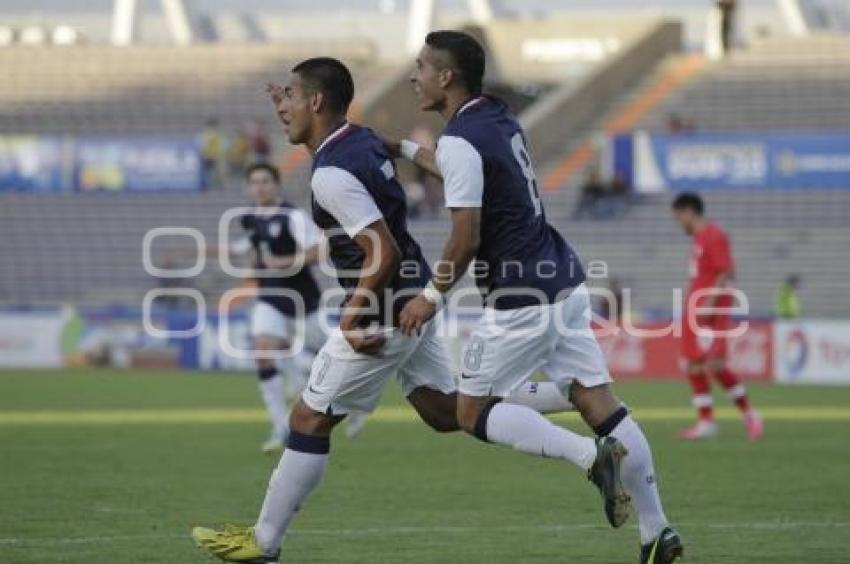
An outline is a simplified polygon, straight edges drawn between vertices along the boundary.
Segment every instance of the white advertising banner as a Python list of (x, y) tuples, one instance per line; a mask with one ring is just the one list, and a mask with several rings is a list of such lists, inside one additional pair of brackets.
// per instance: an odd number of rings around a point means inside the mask
[(798, 321), (779, 321), (774, 324), (774, 363), (777, 382), (789, 384), (831, 384), (850, 385), (850, 321), (826, 320), (802, 320)]
[(39, 312), (0, 312), (0, 367), (59, 367), (63, 366), (62, 333), (65, 321), (60, 310)]

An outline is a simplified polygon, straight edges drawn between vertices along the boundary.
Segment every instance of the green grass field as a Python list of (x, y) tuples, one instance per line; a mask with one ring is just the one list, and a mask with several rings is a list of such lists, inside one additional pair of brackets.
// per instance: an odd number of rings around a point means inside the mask
[[(0, 372), (0, 563), (208, 563), (187, 535), (194, 524), (253, 523), (276, 457), (263, 457), (257, 447), (267, 431), (252, 375), (97, 371), (93, 372)], [(633, 522), (617, 532), (605, 527), (597, 492), (567, 463), (529, 457), (481, 443), (460, 435), (440, 436), (420, 425), (392, 388), (364, 433), (353, 442), (338, 434), (326, 479), (299, 516), (285, 546), (286, 562), (490, 563), (545, 562), (594, 563), (637, 562), (637, 534)], [(686, 540), (686, 563), (810, 563), (850, 561), (850, 389), (752, 387), (752, 395), (766, 417), (767, 437), (757, 445), (748, 443), (733, 411), (720, 410), (722, 437), (710, 443), (686, 444), (674, 440), (675, 431), (689, 421), (688, 392), (684, 384), (643, 382), (618, 385), (619, 394), (631, 404), (651, 440), (667, 512)], [(557, 419), (577, 430), (585, 430), (575, 417)]]

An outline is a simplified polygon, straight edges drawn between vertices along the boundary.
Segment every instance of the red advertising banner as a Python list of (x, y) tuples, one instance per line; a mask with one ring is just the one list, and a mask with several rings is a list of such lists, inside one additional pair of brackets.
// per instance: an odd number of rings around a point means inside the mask
[[(617, 378), (640, 377), (662, 379), (680, 378), (683, 374), (683, 362), (681, 358), (681, 336), (677, 334), (671, 322), (654, 322), (650, 323), (636, 323), (633, 328), (613, 327), (597, 328), (597, 336), (606, 355), (611, 373)], [(773, 336), (772, 323), (768, 321), (750, 321), (742, 335), (730, 339), (728, 350), (729, 367), (746, 380), (771, 380), (773, 376)]]

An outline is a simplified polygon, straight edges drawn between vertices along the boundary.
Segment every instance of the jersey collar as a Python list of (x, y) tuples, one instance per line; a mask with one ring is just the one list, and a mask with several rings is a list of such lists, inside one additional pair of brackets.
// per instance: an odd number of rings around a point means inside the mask
[(330, 144), (344, 135), (349, 131), (351, 124), (347, 121), (345, 121), (328, 135), (326, 137), (317, 148), (315, 153), (317, 154), (326, 146)]
[(280, 200), (275, 203), (269, 206), (258, 206), (254, 205), (254, 214), (259, 217), (264, 218), (272, 217), (273, 216), (280, 212), (280, 208), (284, 205), (284, 200)]
[(484, 101), (485, 96), (479, 95), (468, 100), (460, 106), (453, 116), (452, 120), (468, 109)]

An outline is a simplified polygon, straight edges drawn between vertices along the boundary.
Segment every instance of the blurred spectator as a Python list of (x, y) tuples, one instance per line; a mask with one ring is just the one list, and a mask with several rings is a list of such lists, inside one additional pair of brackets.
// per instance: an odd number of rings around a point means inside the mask
[(267, 132), (266, 132), (264, 124), (261, 120), (256, 120), (254, 130), (250, 142), (250, 147), (253, 154), (253, 161), (259, 163), (264, 162), (268, 162), (271, 154), (271, 142)]
[(597, 203), (605, 197), (605, 192), (606, 188), (601, 178), (599, 171), (594, 168), (588, 175), (582, 188), (582, 193), (577, 207), (574, 213), (574, 219), (581, 219), (588, 215), (593, 215), (596, 208)]
[(800, 283), (800, 277), (797, 275), (789, 275), (785, 281), (779, 288), (776, 294), (775, 301), (775, 313), (776, 317), (784, 319), (795, 319), (800, 317), (802, 313), (801, 305), (798, 294), (798, 290)]
[(737, 6), (737, 0), (717, 0), (716, 4), (721, 16), (720, 37), (722, 49), (724, 54), (729, 53), (733, 46), (734, 38), (735, 21)]
[(245, 130), (240, 128), (234, 134), (229, 143), (227, 154), (228, 171), (231, 179), (236, 185), (241, 180), (248, 165), (251, 154), (251, 140)]
[(692, 133), (696, 131), (696, 125), (694, 121), (683, 118), (679, 113), (672, 113), (668, 115), (667, 124), (667, 129), (668, 133), (677, 134)]
[(621, 217), (626, 213), (629, 203), (629, 188), (622, 172), (617, 171), (611, 181), (607, 182), (603, 180), (598, 168), (594, 167), (590, 172), (582, 188), (581, 198), (573, 215), (573, 219), (583, 219), (587, 217), (596, 220), (606, 220)]
[(223, 148), (223, 137), (219, 129), (218, 119), (210, 118), (201, 134), (201, 154), (202, 162), (204, 187), (207, 189), (220, 189), (222, 184), (220, 171)]

